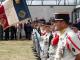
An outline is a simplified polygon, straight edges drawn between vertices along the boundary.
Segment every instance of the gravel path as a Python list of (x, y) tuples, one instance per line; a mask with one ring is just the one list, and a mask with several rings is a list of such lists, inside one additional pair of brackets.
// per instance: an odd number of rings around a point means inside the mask
[(37, 60), (33, 53), (32, 48), (32, 41), (24, 40), (26, 41), (0, 41), (0, 60)]

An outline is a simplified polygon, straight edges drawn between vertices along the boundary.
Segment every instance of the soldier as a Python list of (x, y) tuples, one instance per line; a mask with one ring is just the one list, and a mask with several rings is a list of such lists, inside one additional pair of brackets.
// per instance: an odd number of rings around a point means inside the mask
[(49, 44), (49, 38), (51, 34), (50, 25), (48, 22), (45, 26), (45, 31), (46, 31), (45, 35), (42, 36), (43, 42), (43, 46), (40, 48), (42, 48), (41, 55), (41, 60), (47, 60), (48, 56), (48, 52)]
[[(58, 30), (56, 29), (54, 19), (51, 21), (52, 26), (51, 27), (52, 31), (52, 35), (51, 33), (52, 37), (50, 37), (49, 44), (49, 51), (48, 49), (49, 58), (46, 60), (53, 60), (54, 58), (55, 53), (57, 44), (58, 38), (60, 34)], [(53, 40), (57, 39), (56, 40), (56, 41)], [(56, 43), (53, 43), (54, 42)]]
[(79, 24), (73, 24), (71, 28), (72, 28), (72, 29), (77, 35), (80, 40), (80, 29), (78, 25)]
[(55, 25), (57, 29), (58, 31), (59, 29), (60, 35), (58, 39), (58, 40), (57, 42), (55, 38), (55, 42), (53, 39), (53, 43), (54, 47), (56, 42), (57, 44), (56, 51), (54, 57), (54, 59), (52, 60), (80, 60), (80, 40), (79, 40), (77, 35), (72, 31), (74, 30), (71, 30), (71, 29), (68, 24), (69, 24), (69, 18), (70, 20), (69, 14), (65, 13), (56, 13), (55, 16)]
[(27, 21), (29, 22), (24, 24), (24, 29), (26, 37), (28, 40), (31, 40), (31, 34), (33, 30), (33, 28), (32, 28), (30, 20)]
[(37, 25), (35, 25), (33, 32), (34, 32), (34, 36), (35, 40), (34, 39), (35, 45), (35, 47), (37, 52), (37, 56), (40, 57), (40, 43), (39, 43), (41, 39), (40, 35), (37, 30)]

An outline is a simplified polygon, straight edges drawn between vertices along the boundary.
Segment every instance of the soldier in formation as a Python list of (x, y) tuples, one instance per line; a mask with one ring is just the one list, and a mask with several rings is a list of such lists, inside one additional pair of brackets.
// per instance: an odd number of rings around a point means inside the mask
[[(54, 19), (54, 23), (53, 21), (54, 25), (53, 23), (54, 27), (53, 25), (54, 28), (53, 29), (49, 27), (51, 27), (51, 26), (44, 24), (43, 23), (41, 27), (40, 25), (40, 28), (41, 34), (39, 38), (41, 38), (38, 43), (40, 46), (39, 45), (40, 49), (39, 52), (40, 50), (40, 56), (38, 56), (42, 59), (40, 60), (80, 60), (80, 41), (77, 34), (75, 33), (73, 29), (71, 29), (70, 25), (69, 27), (69, 22), (70, 18), (68, 13), (56, 13)], [(52, 30), (49, 30), (50, 29)]]

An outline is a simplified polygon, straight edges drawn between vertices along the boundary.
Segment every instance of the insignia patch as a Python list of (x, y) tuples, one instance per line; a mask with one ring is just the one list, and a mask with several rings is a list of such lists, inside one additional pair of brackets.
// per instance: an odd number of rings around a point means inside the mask
[(18, 14), (20, 16), (18, 17), (24, 18), (26, 14), (24, 10), (20, 10)]
[(72, 50), (73, 51), (75, 52), (75, 49), (73, 47)]

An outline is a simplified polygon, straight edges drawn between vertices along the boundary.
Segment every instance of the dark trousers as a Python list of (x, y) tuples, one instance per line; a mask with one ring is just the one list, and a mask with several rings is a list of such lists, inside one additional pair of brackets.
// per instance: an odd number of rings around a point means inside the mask
[(31, 37), (31, 32), (25, 32), (26, 38), (27, 39), (29, 39), (30, 41)]
[(27, 39), (31, 40), (31, 32), (27, 32)]
[(5, 32), (5, 40), (9, 40), (9, 32)]
[(0, 33), (0, 40), (3, 40), (3, 33)]

